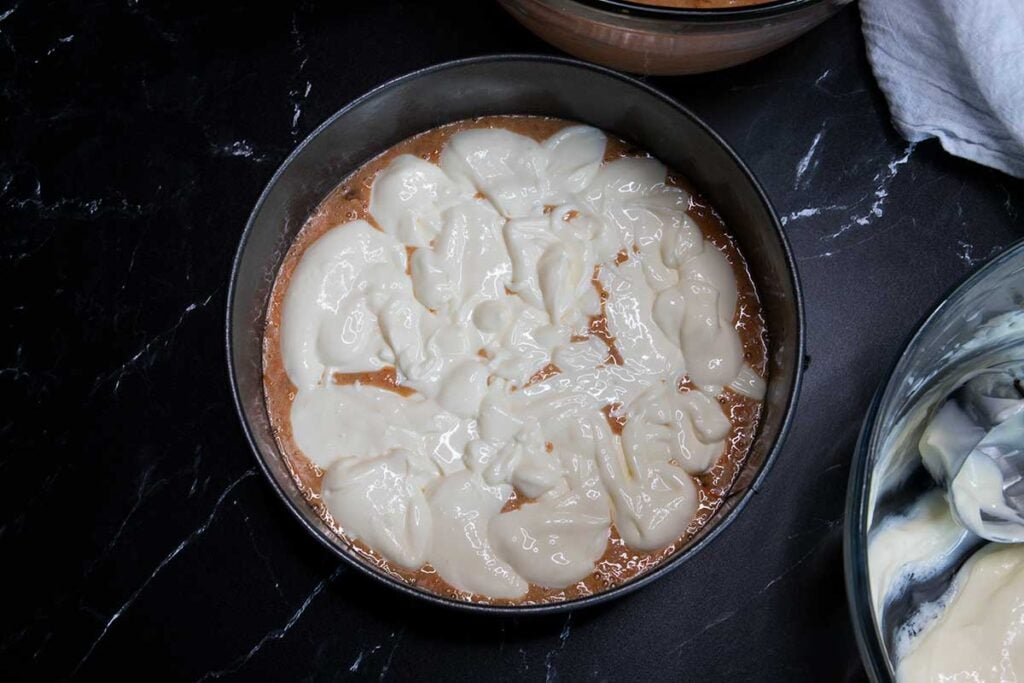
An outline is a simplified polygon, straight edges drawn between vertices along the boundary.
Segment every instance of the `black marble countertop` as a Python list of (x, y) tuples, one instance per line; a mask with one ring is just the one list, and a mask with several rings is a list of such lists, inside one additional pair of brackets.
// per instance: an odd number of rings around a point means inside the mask
[(895, 134), (866, 62), (855, 6), (785, 49), (751, 65), (702, 77), (649, 79), (703, 117), (731, 143), (759, 176), (783, 219), (799, 263), (806, 301), (810, 364), (791, 437), (760, 492), (733, 525), (693, 561), (631, 596), (593, 609), (544, 618), (487, 618), (440, 610), (395, 594), (348, 569), (302, 530), (257, 470), (230, 398), (222, 336), (230, 262), (249, 211), (270, 176), (292, 147), (335, 110), (386, 79), (451, 58), (509, 51), (551, 52), (489, 1), (377, 3), (252, 3), (95, 2), (31, 3), (26, 0), (0, 10), (0, 230), (0, 298), (4, 319), (1, 343), (0, 557), (5, 570), (0, 608), (0, 678), (46, 680), (121, 673), (141, 678), (319, 680), (342, 678), (811, 680), (838, 681), (864, 678), (849, 621), (841, 565), (841, 530), (850, 457), (865, 407), (908, 332), (952, 284), (1024, 233), (1024, 183), (944, 154), (935, 142), (909, 146)]

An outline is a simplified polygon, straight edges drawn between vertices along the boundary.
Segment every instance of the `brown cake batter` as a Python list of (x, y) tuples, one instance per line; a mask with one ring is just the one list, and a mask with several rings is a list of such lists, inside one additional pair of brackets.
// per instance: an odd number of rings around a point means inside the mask
[[(348, 539), (331, 517), (319, 493), (324, 472), (304, 456), (293, 440), (289, 413), (296, 391), (285, 372), (280, 341), (280, 325), (284, 297), (293, 273), (306, 249), (329, 229), (360, 218), (377, 227), (368, 209), (372, 184), (378, 172), (399, 154), (408, 153), (436, 163), (444, 144), (454, 133), (471, 128), (500, 127), (541, 141), (573, 122), (550, 118), (499, 116), (466, 120), (437, 128), (403, 141), (357, 169), (325, 198), (298, 234), (285, 257), (271, 293), (264, 337), (264, 388), (269, 416), (281, 451), (306, 500), (363, 560), (402, 581), (450, 598), (490, 604), (529, 604), (559, 602), (593, 594), (623, 583), (646, 572), (685, 546), (711, 518), (726, 496), (744, 462), (756, 431), (762, 404), (727, 390), (719, 399), (732, 425), (725, 451), (710, 471), (694, 479), (699, 491), (698, 510), (686, 533), (674, 543), (656, 552), (635, 551), (624, 544), (613, 524), (608, 548), (591, 575), (566, 589), (552, 589), (531, 585), (526, 597), (510, 601), (460, 592), (442, 580), (429, 564), (416, 571), (394, 566), (358, 540)], [(764, 378), (766, 374), (767, 338), (759, 301), (744, 260), (715, 210), (682, 177), (670, 172), (669, 183), (693, 193), (688, 212), (711, 243), (725, 254), (732, 266), (739, 291), (735, 323), (740, 334), (747, 362)], [(370, 373), (334, 373), (334, 381), (340, 384), (360, 382), (408, 396), (413, 390), (398, 384), (394, 367)], [(605, 294), (595, 271), (593, 283), (602, 299), (601, 314), (592, 318), (588, 334), (598, 336), (609, 348), (608, 363), (623, 362), (603, 314)], [(622, 140), (609, 136), (605, 161), (627, 156), (650, 156)], [(614, 405), (604, 411), (615, 434), (621, 433), (625, 418), (612, 416)], [(536, 373), (530, 381), (540, 381), (561, 371), (551, 363)], [(516, 492), (504, 508), (514, 509), (530, 500)], [(691, 391), (694, 386), (684, 379), (678, 390)], [(615, 260), (620, 263), (631, 256), (624, 249)]]

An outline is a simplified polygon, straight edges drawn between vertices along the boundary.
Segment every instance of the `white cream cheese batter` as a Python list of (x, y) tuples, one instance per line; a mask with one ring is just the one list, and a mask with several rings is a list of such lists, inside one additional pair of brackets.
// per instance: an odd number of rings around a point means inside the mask
[[(592, 127), (571, 126), (542, 142), (502, 129), (468, 129), (449, 138), (437, 164), (400, 154), (374, 179), (369, 211), (378, 228), (360, 220), (330, 229), (306, 250), (293, 275), (282, 306), (281, 345), (285, 370), (298, 391), (289, 416), (296, 444), (309, 459), (326, 471), (321, 495), (339, 526), (396, 565), (416, 570), (427, 562), (457, 590), (495, 598), (521, 598), (532, 584), (549, 588), (567, 587), (589, 575), (606, 549), (612, 522), (630, 548), (655, 551), (679, 539), (694, 517), (699, 499), (693, 477), (709, 470), (724, 450), (731, 423), (715, 398), (727, 387), (760, 401), (765, 382), (746, 364), (736, 324), (737, 288), (731, 266), (686, 214), (689, 195), (666, 184), (666, 168), (656, 160), (630, 158), (604, 163), (606, 136)], [(392, 367), (410, 397), (363, 384), (338, 385), (333, 374), (377, 371)], [(590, 327), (603, 310), (615, 351)], [(515, 491), (528, 500), (517, 509), (501, 512)], [(697, 388), (681, 394), (677, 387), (687, 377)], [(603, 412), (625, 426), (618, 435)]]
[(900, 657), (897, 670), (898, 680), (907, 682), (928, 681), (947, 683), (1009, 683), (1019, 681), (1024, 675), (1024, 545), (989, 544), (973, 556), (959, 572), (949, 595), (941, 601), (945, 605), (934, 622), (927, 625), (923, 633), (912, 641), (907, 652)]

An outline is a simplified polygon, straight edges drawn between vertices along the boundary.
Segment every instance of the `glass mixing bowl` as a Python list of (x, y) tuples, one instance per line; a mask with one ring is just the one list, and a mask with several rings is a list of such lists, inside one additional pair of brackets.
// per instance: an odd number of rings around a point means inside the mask
[[(913, 497), (932, 484), (917, 458), (899, 461), (889, 456), (898, 449), (892, 448), (890, 438), (903, 431), (907, 416), (943, 396), (943, 382), (963, 367), (997, 353), (1024, 354), (1018, 331), (1012, 338), (989, 335), (979, 342), (978, 331), (996, 316), (1024, 308), (1024, 241), (1020, 241), (971, 275), (937, 306), (907, 342), (889, 377), (877, 393), (869, 409), (851, 465), (844, 544), (846, 582), (854, 627), (864, 663), (874, 681), (892, 680), (895, 668), (889, 645), (903, 620), (901, 614), (890, 614), (891, 607), (883, 614), (876, 614), (870, 586), (868, 541), (870, 533), (892, 514), (905, 508)], [(929, 578), (929, 583), (948, 586), (958, 566), (953, 565), (936, 577)], [(898, 605), (905, 616), (921, 602)]]
[(545, 41), (577, 57), (622, 70), (651, 75), (672, 75), (708, 72), (744, 63), (779, 48), (822, 22), (852, 0), (779, 0), (751, 6), (710, 9), (683, 9), (654, 6), (619, 0), (498, 0), (522, 24)]

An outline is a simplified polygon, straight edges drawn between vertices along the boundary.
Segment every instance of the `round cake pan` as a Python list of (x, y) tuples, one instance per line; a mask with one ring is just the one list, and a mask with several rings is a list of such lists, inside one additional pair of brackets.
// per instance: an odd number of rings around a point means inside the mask
[[(797, 273), (785, 236), (767, 197), (746, 166), (719, 136), (677, 102), (640, 82), (606, 69), (567, 59), (524, 55), (504, 55), (462, 60), (427, 68), (386, 83), (346, 106), (321, 125), (291, 153), (261, 194), (243, 232), (231, 273), (226, 326), (228, 365), (234, 398), (245, 433), (268, 480), (303, 527), (329, 549), (358, 570), (405, 593), (438, 604), (479, 612), (523, 614), (563, 611), (621, 596), (664, 575), (696, 554), (736, 518), (778, 454), (792, 418), (800, 383), (803, 352), (803, 316)], [(303, 499), (275, 442), (264, 399), (262, 345), (269, 294), (284, 255), (308, 216), (339, 182), (366, 161), (408, 137), (448, 122), (485, 115), (536, 115), (557, 117), (591, 124), (640, 147), (689, 178), (719, 211), (746, 259), (761, 300), (769, 337), (769, 376), (763, 416), (746, 463), (724, 505), (693, 541), (648, 573), (590, 597), (552, 604), (513, 606), (484, 605), (446, 598), (406, 583), (361, 560)]]

